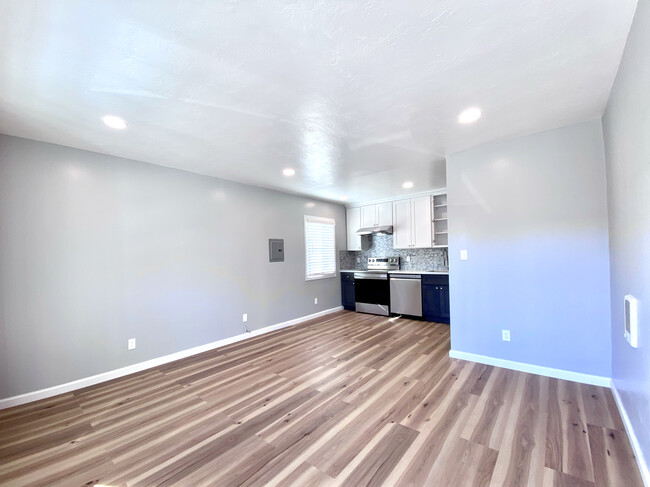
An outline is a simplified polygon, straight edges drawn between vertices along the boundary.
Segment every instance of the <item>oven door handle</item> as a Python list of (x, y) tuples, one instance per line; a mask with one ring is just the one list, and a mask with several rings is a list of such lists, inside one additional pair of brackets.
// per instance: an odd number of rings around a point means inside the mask
[(387, 274), (361, 274), (355, 273), (354, 275), (354, 279), (357, 280), (388, 280), (388, 278)]

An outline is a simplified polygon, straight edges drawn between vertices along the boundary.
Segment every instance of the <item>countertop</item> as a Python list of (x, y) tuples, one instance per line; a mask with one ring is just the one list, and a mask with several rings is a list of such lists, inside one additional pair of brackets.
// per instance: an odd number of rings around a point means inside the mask
[(412, 270), (399, 270), (395, 271), (389, 271), (389, 274), (409, 274), (430, 275), (449, 275), (449, 271), (447, 270), (426, 271)]
[[(449, 271), (447, 270), (432, 271), (410, 270), (399, 270), (395, 271), (388, 271), (389, 274), (405, 274), (426, 275), (449, 275)], [(359, 269), (353, 270), (355, 269), (343, 269), (339, 272), (362, 272), (366, 270)]]

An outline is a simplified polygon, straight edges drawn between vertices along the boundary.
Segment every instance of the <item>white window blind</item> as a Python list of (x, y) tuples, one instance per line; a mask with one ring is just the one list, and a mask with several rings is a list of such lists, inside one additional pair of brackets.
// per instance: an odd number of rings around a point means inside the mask
[(305, 215), (304, 219), (305, 225), (306, 267), (306, 280), (327, 278), (336, 276), (335, 235), (335, 219), (317, 217)]

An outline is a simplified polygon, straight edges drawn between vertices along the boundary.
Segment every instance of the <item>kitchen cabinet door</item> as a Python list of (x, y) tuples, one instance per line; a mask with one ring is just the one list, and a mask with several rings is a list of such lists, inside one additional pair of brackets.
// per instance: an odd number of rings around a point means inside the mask
[(354, 273), (341, 273), (341, 289), (342, 305), (344, 309), (354, 311), (356, 310), (355, 300)]
[(411, 199), (412, 225), (412, 247), (421, 248), (428, 248), (432, 247), (432, 224), (431, 201), (431, 195)]
[(441, 322), (449, 324), (450, 322), (450, 307), (449, 290), (449, 286), (447, 285), (445, 286), (440, 286), (440, 314)]
[(412, 237), (411, 214), (411, 199), (393, 201), (393, 247), (396, 249), (400, 248), (405, 249), (411, 248)]
[(347, 229), (347, 250), (352, 251), (361, 250), (361, 237), (355, 233), (361, 228), (361, 208), (348, 208), (346, 212), (347, 219), (346, 231)]
[(422, 285), (423, 301), (423, 313), (425, 321), (450, 324), (449, 299), (449, 287), (442, 285)]
[(393, 221), (392, 202), (376, 204), (377, 222), (379, 226), (388, 226), (393, 225)]
[(422, 284), (423, 302), (423, 315), (425, 320), (431, 322), (437, 322), (440, 314), (440, 302), (437, 288), (439, 286), (431, 285)]
[(361, 227), (373, 227), (377, 225), (377, 210), (376, 205), (370, 205), (361, 207)]

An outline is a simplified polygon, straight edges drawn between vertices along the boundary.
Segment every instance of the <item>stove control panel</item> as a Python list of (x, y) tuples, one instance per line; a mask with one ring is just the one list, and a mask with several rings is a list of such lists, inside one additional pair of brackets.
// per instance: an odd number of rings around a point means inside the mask
[(368, 258), (368, 270), (399, 270), (399, 257), (394, 257), (374, 258), (370, 257), (372, 258)]

